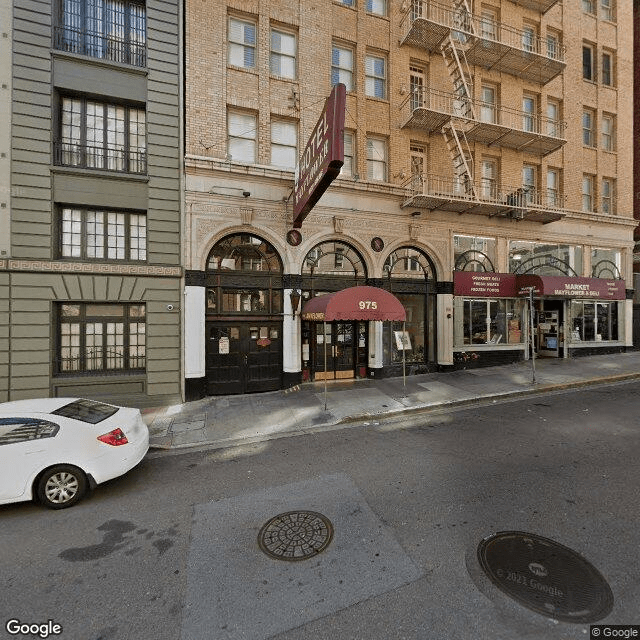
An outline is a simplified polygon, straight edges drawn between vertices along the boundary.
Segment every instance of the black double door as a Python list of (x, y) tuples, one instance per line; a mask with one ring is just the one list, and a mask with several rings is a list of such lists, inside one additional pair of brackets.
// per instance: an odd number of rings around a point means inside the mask
[(313, 362), (314, 380), (333, 379), (342, 379), (366, 376), (367, 352), (367, 322), (336, 322), (327, 323), (317, 322), (311, 332), (313, 347)]
[(206, 367), (207, 395), (237, 394), (277, 390), (281, 388), (282, 378), (282, 321), (246, 321), (207, 321), (206, 326)]

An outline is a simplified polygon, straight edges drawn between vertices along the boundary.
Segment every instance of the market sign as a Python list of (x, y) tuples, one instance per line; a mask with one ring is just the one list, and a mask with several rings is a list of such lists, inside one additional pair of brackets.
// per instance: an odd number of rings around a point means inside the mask
[(516, 275), (490, 272), (478, 272), (456, 271), (454, 274), (454, 295), (459, 296), (472, 297), (476, 296), (481, 297), (516, 297)]
[(616, 300), (624, 300), (626, 296), (624, 280), (558, 276), (517, 275), (517, 281), (518, 295), (528, 295), (530, 286), (534, 288), (534, 295), (551, 296), (570, 298)]
[(346, 103), (346, 86), (340, 83), (335, 86), (326, 101), (322, 112), (296, 168), (294, 189), (293, 226), (299, 229), (308, 214), (338, 174), (344, 162), (344, 130)]

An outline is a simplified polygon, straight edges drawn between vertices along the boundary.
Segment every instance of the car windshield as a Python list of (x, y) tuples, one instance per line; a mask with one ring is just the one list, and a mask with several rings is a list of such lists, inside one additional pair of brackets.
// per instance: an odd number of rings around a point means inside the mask
[(114, 406), (87, 399), (80, 399), (67, 404), (51, 413), (54, 414), (74, 419), (92, 424), (96, 424), (115, 414), (120, 409)]

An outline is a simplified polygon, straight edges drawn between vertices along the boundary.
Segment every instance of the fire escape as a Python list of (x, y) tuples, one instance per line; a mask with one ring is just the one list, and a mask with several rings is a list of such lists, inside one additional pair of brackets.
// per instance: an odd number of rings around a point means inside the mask
[[(431, 132), (441, 132), (452, 160), (453, 180), (431, 174), (411, 182), (411, 192), (403, 203), (404, 207), (419, 207), (531, 220), (546, 223), (561, 219), (563, 199), (555, 194), (552, 200), (529, 188), (500, 185), (476, 184), (473, 157), (469, 141), (517, 149), (527, 153), (546, 155), (565, 144), (563, 123), (517, 111), (474, 102), (471, 67), (479, 65), (545, 84), (564, 70), (564, 63), (560, 49), (543, 52), (540, 40), (530, 33), (519, 31), (495, 22), (487, 24), (473, 14), (467, 0), (452, 0), (451, 7), (426, 0), (412, 0), (411, 9), (405, 18), (409, 23), (403, 42), (442, 54), (453, 88), (453, 93), (421, 89), (420, 95), (410, 95), (403, 105), (403, 127), (417, 128)], [(513, 0), (517, 4), (545, 12), (558, 0)]]

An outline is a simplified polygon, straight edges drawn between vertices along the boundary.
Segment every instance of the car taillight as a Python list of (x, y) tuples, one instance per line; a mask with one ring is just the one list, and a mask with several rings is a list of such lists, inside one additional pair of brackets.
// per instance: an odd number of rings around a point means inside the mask
[(113, 446), (117, 446), (127, 444), (128, 440), (126, 436), (119, 427), (106, 434), (101, 435), (97, 439), (105, 443)]

